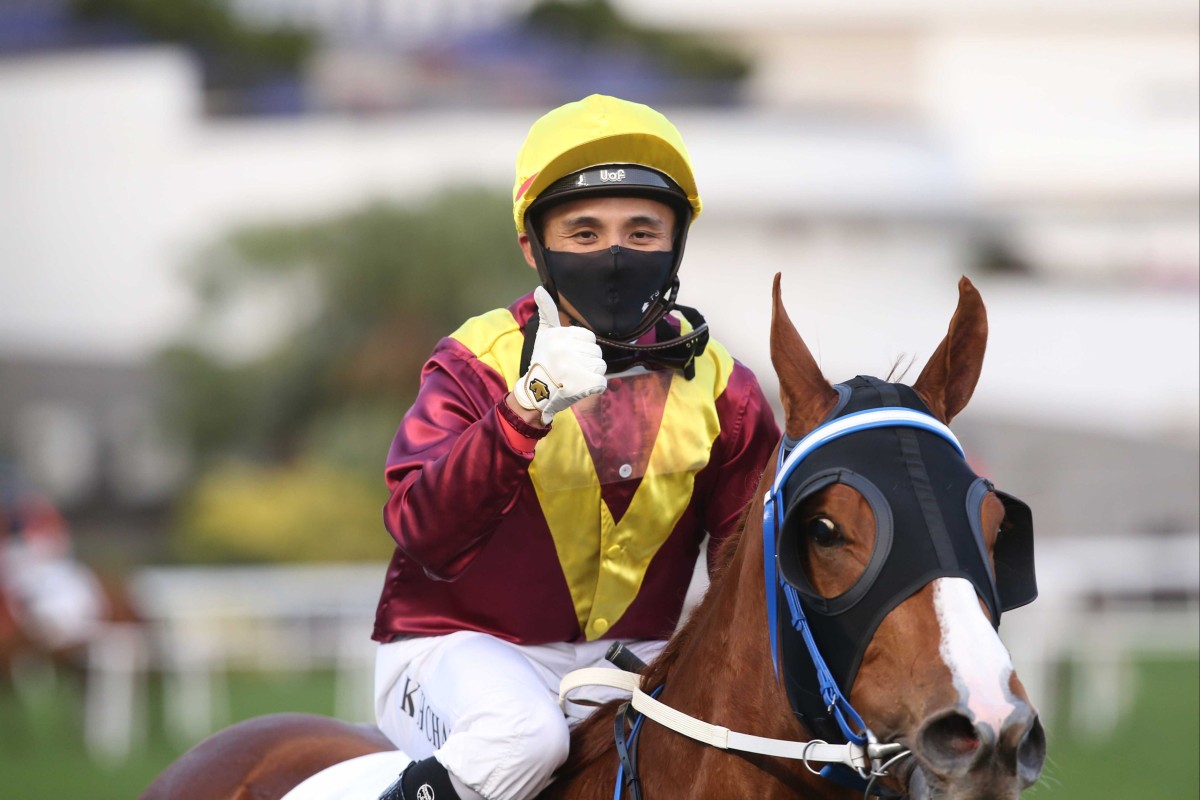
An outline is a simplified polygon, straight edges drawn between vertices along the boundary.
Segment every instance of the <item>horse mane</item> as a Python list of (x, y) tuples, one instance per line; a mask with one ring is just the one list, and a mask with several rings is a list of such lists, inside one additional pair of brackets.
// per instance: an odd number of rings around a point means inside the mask
[(643, 677), (643, 687), (653, 688), (665, 683), (670, 668), (678, 659), (680, 652), (692, 639), (700, 621), (707, 618), (707, 607), (713, 603), (717, 593), (713, 591), (723, 584), (729, 571), (744, 531), (749, 511), (756, 503), (750, 502), (743, 510), (735, 531), (719, 543), (710, 578), (710, 586), (687, 620), (671, 638), (661, 653), (649, 666)]

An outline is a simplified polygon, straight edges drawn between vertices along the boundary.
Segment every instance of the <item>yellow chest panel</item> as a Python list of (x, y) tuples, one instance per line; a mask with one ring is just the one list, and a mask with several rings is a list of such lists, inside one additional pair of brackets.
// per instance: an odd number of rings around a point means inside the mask
[[(734, 362), (720, 344), (710, 341), (705, 353), (696, 360), (696, 376), (688, 382), (679, 371), (672, 374), (657, 433), (639, 485), (626, 511), (617, 522), (602, 497), (599, 475), (574, 408), (555, 416), (553, 431), (538, 443), (529, 474), (554, 543), (582, 631), (589, 640), (603, 636), (621, 617), (637, 595), (653, 557), (672, 532), (691, 502), (695, 476), (706, 464), (721, 427), (714, 401), (723, 391)], [(502, 309), (469, 321), (453, 336), (502, 376), (510, 389), (516, 384), (523, 338), (509, 311)], [(635, 403), (615, 402), (613, 408), (636, 408)]]

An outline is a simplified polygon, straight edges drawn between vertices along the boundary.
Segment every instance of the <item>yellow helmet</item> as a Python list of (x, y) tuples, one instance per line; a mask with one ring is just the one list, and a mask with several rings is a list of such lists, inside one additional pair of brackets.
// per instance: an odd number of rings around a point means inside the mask
[[(691, 220), (700, 214), (702, 206), (695, 182), (688, 152), (677, 129), (664, 115), (645, 105), (603, 95), (595, 94), (550, 111), (533, 124), (518, 156), (513, 194), (515, 223), (518, 233), (526, 233), (525, 219), (531, 205), (556, 181), (584, 169), (610, 165), (643, 166), (663, 174), (676, 185), (671, 189), (686, 203)], [(623, 188), (636, 188), (635, 184), (626, 184)]]

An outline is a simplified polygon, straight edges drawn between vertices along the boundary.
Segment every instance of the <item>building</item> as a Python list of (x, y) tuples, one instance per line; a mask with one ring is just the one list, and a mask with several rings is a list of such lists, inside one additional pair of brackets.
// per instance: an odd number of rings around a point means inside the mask
[[(707, 209), (689, 244), (684, 301), (705, 309), (716, 330), (770, 383), (765, 348), (769, 277), (782, 269), (790, 308), (832, 378), (886, 370), (906, 352), (920, 365), (943, 331), (953, 305), (953, 281), (964, 272), (978, 280), (991, 309), (993, 336), (984, 382), (963, 425), (975, 429), (987, 463), (1064, 502), (1046, 515), (1060, 533), (1197, 526), (1198, 351), (1197, 291), (1200, 286), (1200, 171), (1196, 7), (1175, 1), (1040, 4), (988, 2), (965, 8), (938, 0), (875, 4), (753, 1), (749, 4), (614, 4), (643, 24), (671, 24), (718, 39), (756, 58), (740, 106), (666, 108), (693, 148)], [(182, 49), (141, 46), (12, 54), (0, 61), (0, 309), (0, 441), (59, 442), (83, 427), (64, 408), (119, 392), (138, 394), (114, 404), (145, 409), (155, 394), (135, 373), (192, 312), (182, 273), (191, 253), (236, 223), (320, 217), (377, 197), (414, 201), (448, 184), (509, 188), (512, 156), (541, 106), (432, 107), (384, 97), (371, 114), (328, 113), (269, 118), (208, 116), (198, 66)], [(324, 30), (326, 67), (362, 45), (365, 63), (388, 63), (409, 92), (430, 92), (405, 59), (424, 45), (504, 26), (530, 4), (271, 3), (242, 0), (233, 6), (249, 20), (303, 23)], [(213, 344), (243, 358), (288, 330), (287, 311), (264, 304)], [(146, 418), (142, 412), (93, 411), (84, 445), (33, 447), (40, 453), (109, 452), (126, 438), (111, 417)], [(116, 458), (98, 454), (102, 476), (71, 466), (45, 467), (66, 499), (125, 481), (108, 473)], [(332, 109), (341, 93), (365, 91), (360, 68), (312, 76)], [(159, 454), (138, 456), (151, 477), (182, 479), (168, 442)], [(1119, 491), (1154, 497), (1152, 514), (1112, 505)], [(58, 383), (41, 371), (64, 361), (71, 381)], [(1096, 493), (1107, 499), (1088, 513), (1075, 514)], [(103, 379), (80, 360), (112, 370)]]

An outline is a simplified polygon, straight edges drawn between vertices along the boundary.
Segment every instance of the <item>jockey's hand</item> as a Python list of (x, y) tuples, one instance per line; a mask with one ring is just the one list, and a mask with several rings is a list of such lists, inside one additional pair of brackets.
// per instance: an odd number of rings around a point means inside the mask
[(518, 381), (513, 390), (514, 399), (524, 409), (540, 411), (542, 422), (548, 426), (555, 415), (585, 397), (602, 392), (607, 388), (606, 366), (593, 332), (583, 327), (561, 325), (556, 304), (544, 287), (539, 286), (534, 293), (540, 319), (528, 370)]

